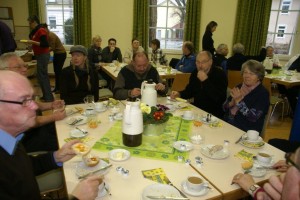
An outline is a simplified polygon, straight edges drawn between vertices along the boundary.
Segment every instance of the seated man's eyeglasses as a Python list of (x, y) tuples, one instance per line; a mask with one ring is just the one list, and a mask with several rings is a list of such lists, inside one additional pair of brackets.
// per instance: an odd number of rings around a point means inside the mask
[(291, 158), (291, 156), (294, 154), (290, 152), (291, 153), (287, 153), (285, 154), (286, 164), (287, 164), (291, 165), (298, 169), (300, 172), (300, 166), (295, 163)]
[(22, 107), (27, 107), (31, 105), (34, 101), (33, 99), (26, 99), (22, 101), (16, 101), (4, 100), (0, 100), (0, 102), (9, 103), (14, 104), (18, 104), (24, 106)]
[(209, 60), (200, 61), (196, 61), (197, 64), (205, 64), (211, 60), (212, 59), (207, 59)]

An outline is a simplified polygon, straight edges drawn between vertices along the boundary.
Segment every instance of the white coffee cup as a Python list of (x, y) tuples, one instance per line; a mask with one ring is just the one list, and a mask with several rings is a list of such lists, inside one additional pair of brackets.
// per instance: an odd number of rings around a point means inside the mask
[(247, 139), (251, 141), (255, 141), (258, 140), (259, 134), (260, 133), (254, 130), (248, 130), (247, 133)]
[(268, 164), (270, 163), (272, 159), (272, 155), (268, 152), (264, 151), (260, 151), (256, 156), (257, 160), (262, 163)]
[(186, 185), (188, 189), (189, 190), (194, 191), (198, 191), (202, 190), (205, 185), (205, 183), (200, 177), (196, 176), (189, 176), (186, 180)]
[(184, 119), (192, 119), (193, 117), (193, 112), (191, 111), (184, 111), (183, 116)]
[(104, 104), (102, 102), (99, 102), (95, 103), (95, 109), (98, 110), (103, 110), (104, 108)]

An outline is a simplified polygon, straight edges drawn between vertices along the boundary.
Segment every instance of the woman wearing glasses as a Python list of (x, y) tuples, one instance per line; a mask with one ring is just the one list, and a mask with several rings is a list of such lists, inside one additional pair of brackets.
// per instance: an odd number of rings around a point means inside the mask
[(287, 172), (277, 176), (271, 176), (268, 182), (263, 185), (263, 187), (256, 185), (254, 180), (251, 175), (247, 174), (242, 174), (240, 173), (235, 175), (232, 182), (238, 184), (242, 189), (246, 191), (256, 200), (268, 200), (272, 199), (291, 200), (299, 200), (300, 198), (300, 147), (293, 153), (287, 153), (285, 156), (285, 161), (282, 160), (273, 165), (273, 168), (281, 172)]

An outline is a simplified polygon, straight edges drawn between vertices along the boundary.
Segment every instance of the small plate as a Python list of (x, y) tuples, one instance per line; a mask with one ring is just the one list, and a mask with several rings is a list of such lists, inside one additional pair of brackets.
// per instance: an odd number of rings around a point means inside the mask
[(124, 161), (128, 159), (129, 159), (130, 155), (130, 152), (128, 150), (124, 149), (115, 149), (109, 152), (109, 158), (114, 161)]
[[(89, 132), (83, 129), (80, 129), (83, 131), (81, 131), (77, 129), (74, 129), (70, 131), (70, 136), (74, 138), (82, 138), (86, 136), (87, 136), (88, 133)], [(84, 132), (86, 133), (83, 133)]]
[[(76, 173), (77, 176), (83, 176), (89, 173), (97, 170), (107, 166), (108, 164), (108, 163), (100, 159), (99, 163), (95, 166), (93, 167), (89, 167), (82, 161), (77, 164), (75, 173)], [(98, 172), (96, 172), (96, 174), (101, 175), (102, 175), (107, 173), (109, 169), (104, 169)]]
[[(85, 116), (80, 116), (76, 117), (71, 117), (67, 118), (67, 124), (72, 125), (76, 125), (74, 126), (86, 124), (87, 122), (87, 117)], [(81, 118), (82, 120), (75, 124), (71, 124), (76, 120), (80, 120)]]
[(179, 151), (184, 152), (185, 152), (189, 151), (193, 149), (193, 144), (189, 142), (185, 141), (176, 141), (175, 143), (174, 141), (173, 147)]
[(176, 106), (180, 109), (188, 107), (188, 103), (180, 103)]
[(259, 166), (265, 167), (269, 168), (267, 167), (272, 167), (274, 164), (274, 160), (272, 159), (270, 163), (264, 163), (257, 160), (254, 161), (255, 164)]
[(100, 109), (95, 109), (96, 112), (103, 112), (107, 110), (107, 107), (103, 107)]
[(182, 119), (189, 121), (193, 120), (195, 118), (193, 116), (189, 118), (187, 118), (182, 115)]
[[(183, 181), (181, 184), (183, 191), (187, 194), (193, 196), (202, 196), (207, 194), (209, 190), (209, 188), (205, 187), (203, 187), (203, 189), (199, 191), (195, 191), (189, 190), (186, 184), (186, 181)], [(207, 184), (206, 186), (208, 186)]]
[[(262, 138), (260, 136), (259, 138), (259, 142), (255, 142), (247, 140), (242, 139), (239, 143), (243, 146), (254, 149), (258, 149), (263, 147), (265, 143), (264, 142)], [(242, 136), (245, 137), (247, 136)]]
[(154, 200), (149, 198), (146, 196), (167, 196), (178, 197), (182, 197), (178, 191), (173, 187), (168, 185), (162, 184), (153, 184), (151, 185), (150, 185), (145, 188), (144, 189), (142, 193), (142, 200)]
[(210, 148), (213, 148), (211, 147), (216, 146), (211, 144), (209, 145), (203, 145), (205, 146), (201, 147), (200, 152), (204, 155), (210, 158), (215, 159), (224, 159), (228, 157), (230, 155), (228, 150), (225, 151), (224, 148), (222, 150), (218, 151), (212, 155), (209, 152)]
[(65, 108), (66, 114), (68, 116), (74, 114), (74, 113), (78, 112), (78, 111), (71, 108)]
[(87, 109), (83, 112), (82, 113), (83, 116), (88, 116), (95, 115), (96, 114), (96, 110), (92, 109)]
[(247, 173), (253, 176), (254, 177), (262, 177), (266, 175), (267, 171), (266, 169), (262, 169), (252, 168), (251, 170), (250, 168), (250, 173)]
[(243, 141), (245, 141), (251, 143), (259, 143), (263, 141), (262, 137), (259, 136), (257, 140), (249, 140), (248, 141), (247, 136), (245, 133), (242, 137)]

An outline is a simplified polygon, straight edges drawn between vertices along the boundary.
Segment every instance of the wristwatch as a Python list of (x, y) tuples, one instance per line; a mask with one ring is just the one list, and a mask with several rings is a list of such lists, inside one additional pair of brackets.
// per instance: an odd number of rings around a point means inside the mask
[(253, 197), (254, 194), (256, 190), (260, 188), (260, 186), (256, 184), (252, 185), (249, 187), (248, 193)]

